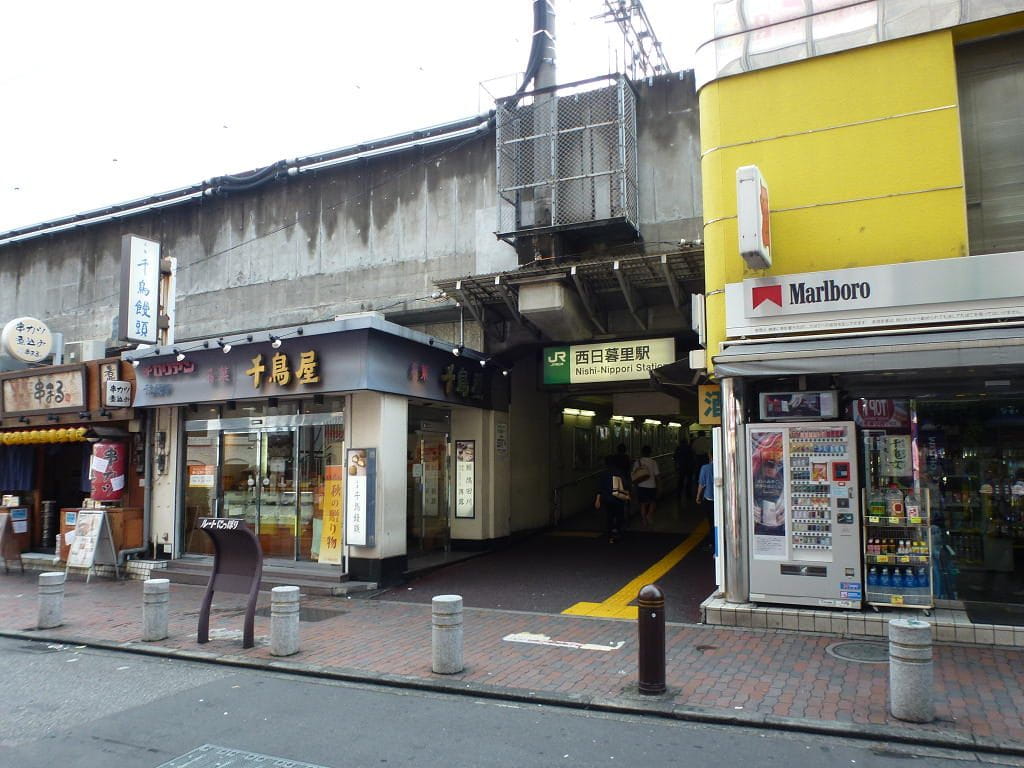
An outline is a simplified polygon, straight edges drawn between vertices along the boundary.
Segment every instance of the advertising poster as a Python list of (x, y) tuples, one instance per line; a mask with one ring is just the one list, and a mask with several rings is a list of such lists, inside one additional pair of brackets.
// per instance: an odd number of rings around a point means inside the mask
[(882, 475), (886, 477), (898, 478), (912, 476), (913, 468), (911, 463), (912, 439), (910, 435), (887, 435), (884, 439), (884, 450), (881, 457), (882, 461)]
[(28, 510), (25, 508), (16, 508), (10, 510), (10, 517), (12, 529), (14, 534), (24, 534), (28, 532)]
[(475, 501), (474, 497), (475, 481), (475, 440), (457, 440), (456, 445), (456, 504), (455, 517), (460, 518), (473, 518), (475, 514)]
[(788, 558), (786, 500), (785, 494), (784, 435), (780, 429), (753, 429), (749, 432), (750, 438), (749, 450), (751, 469), (751, 512), (753, 523), (753, 538), (752, 555), (755, 559), (774, 560), (783, 560)]
[(84, 568), (92, 568), (94, 564), (111, 564), (115, 562), (113, 541), (106, 520), (106, 513), (102, 510), (83, 510), (78, 511), (75, 529), (71, 538), (67, 563), (69, 567)]
[(344, 492), (344, 467), (340, 465), (326, 465), (323, 500), (323, 518), (319, 544), (318, 563), (341, 564), (343, 539), (342, 530), (342, 523)]
[(348, 544), (356, 546), (372, 546), (374, 542), (375, 496), (375, 449), (348, 449), (346, 453), (347, 483), (345, 490), (346, 507), (345, 526), (345, 540)]
[(189, 488), (214, 488), (215, 484), (217, 467), (213, 465), (191, 465), (187, 467)]

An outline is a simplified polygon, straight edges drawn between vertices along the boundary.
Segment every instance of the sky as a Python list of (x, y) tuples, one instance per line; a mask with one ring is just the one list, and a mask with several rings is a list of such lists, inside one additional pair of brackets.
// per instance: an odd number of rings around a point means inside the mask
[[(493, 98), (513, 92), (528, 59), (533, 24), (531, 0), (369, 0), (290, 0), (177, 0), (170, 2), (99, 0), (7, 3), (0, 9), (0, 99), (0, 232), (155, 194), (212, 178), (481, 113), (493, 107)], [(594, 18), (605, 10), (604, 0), (556, 0), (558, 81), (567, 82), (623, 69), (622, 38), (617, 26)], [(697, 22), (703, 0), (644, 0), (644, 6), (673, 70), (691, 69), (702, 25)]]

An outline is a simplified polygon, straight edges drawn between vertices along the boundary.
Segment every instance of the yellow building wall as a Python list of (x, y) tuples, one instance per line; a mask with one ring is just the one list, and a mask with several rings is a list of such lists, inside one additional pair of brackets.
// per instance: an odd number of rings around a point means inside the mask
[[(703, 87), (700, 96), (708, 337), (709, 358), (714, 356), (725, 338), (724, 285), (752, 277), (962, 256), (968, 253), (966, 212), (953, 36), (951, 29), (721, 79)], [(769, 185), (773, 265), (770, 270), (749, 270), (738, 254), (735, 169), (757, 164)]]

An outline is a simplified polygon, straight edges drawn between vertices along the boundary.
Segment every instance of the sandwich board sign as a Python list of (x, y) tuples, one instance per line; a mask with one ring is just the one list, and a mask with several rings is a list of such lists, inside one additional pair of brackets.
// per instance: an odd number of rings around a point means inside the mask
[(0, 557), (2, 557), (4, 562), (5, 573), (9, 572), (8, 562), (16, 559), (21, 567), (21, 572), (24, 573), (24, 566), (20, 558), (20, 549), (16, 540), (10, 514), (8, 511), (0, 512)]
[(88, 583), (95, 566), (99, 564), (108, 564), (114, 567), (116, 577), (120, 578), (117, 566), (117, 556), (107, 515), (105, 510), (82, 509), (78, 513), (67, 562), (65, 574), (72, 568), (83, 568), (88, 570), (86, 581)]

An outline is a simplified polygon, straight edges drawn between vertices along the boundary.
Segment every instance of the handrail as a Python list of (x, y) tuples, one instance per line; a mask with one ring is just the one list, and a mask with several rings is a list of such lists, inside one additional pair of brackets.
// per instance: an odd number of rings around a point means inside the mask
[[(552, 526), (557, 526), (561, 520), (561, 497), (564, 490), (577, 485), (586, 481), (595, 479), (603, 473), (604, 469), (584, 475), (557, 486), (552, 489), (553, 498), (550, 518)], [(667, 457), (674, 456), (674, 453), (666, 453), (668, 452), (650, 457), (656, 459)], [(667, 472), (663, 475), (668, 476), (676, 473), (672, 472)], [(636, 461), (631, 456), (631, 462)]]

